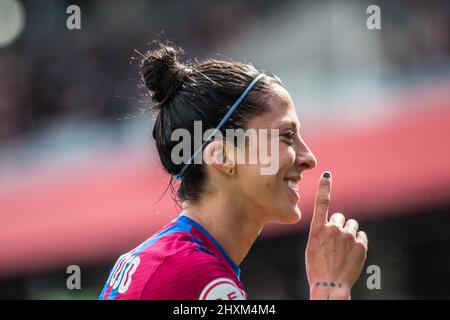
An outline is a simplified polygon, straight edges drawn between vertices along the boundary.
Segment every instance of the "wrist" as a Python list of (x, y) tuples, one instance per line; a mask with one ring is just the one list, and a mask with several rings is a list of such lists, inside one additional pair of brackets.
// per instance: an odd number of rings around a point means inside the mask
[(310, 289), (310, 300), (351, 300), (350, 288), (343, 284), (339, 282), (335, 281), (318, 281), (311, 284)]

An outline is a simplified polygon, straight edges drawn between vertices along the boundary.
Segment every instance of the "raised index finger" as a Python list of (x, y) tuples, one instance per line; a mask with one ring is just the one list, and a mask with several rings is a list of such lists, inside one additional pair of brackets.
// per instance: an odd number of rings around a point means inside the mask
[(327, 223), (328, 210), (330, 201), (331, 183), (331, 174), (326, 170), (321, 176), (319, 182), (318, 188), (316, 196), (315, 205), (312, 219), (311, 224), (311, 229), (321, 227)]

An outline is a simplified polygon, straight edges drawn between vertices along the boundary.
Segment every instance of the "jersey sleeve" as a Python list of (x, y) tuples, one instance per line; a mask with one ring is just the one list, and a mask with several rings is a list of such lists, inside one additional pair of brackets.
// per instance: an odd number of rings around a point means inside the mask
[(154, 273), (145, 286), (142, 295), (142, 299), (153, 300), (245, 300), (247, 295), (239, 280), (230, 269), (226, 268), (220, 260), (213, 255), (203, 252), (189, 249), (167, 257)]

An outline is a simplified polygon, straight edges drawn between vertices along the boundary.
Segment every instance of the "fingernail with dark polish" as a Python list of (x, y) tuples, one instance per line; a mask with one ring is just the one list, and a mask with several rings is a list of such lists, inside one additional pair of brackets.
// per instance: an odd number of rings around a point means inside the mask
[(327, 171), (323, 173), (323, 177), (328, 179), (329, 178), (331, 177), (331, 174)]

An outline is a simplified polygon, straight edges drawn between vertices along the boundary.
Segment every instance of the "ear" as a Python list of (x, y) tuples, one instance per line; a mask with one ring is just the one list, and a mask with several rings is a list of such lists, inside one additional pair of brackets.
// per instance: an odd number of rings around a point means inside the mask
[(221, 139), (210, 141), (210, 143), (204, 148), (203, 155), (205, 163), (211, 166), (211, 167), (228, 176), (234, 175), (236, 168), (236, 163), (234, 157), (230, 156), (234, 150), (227, 150), (227, 144)]

